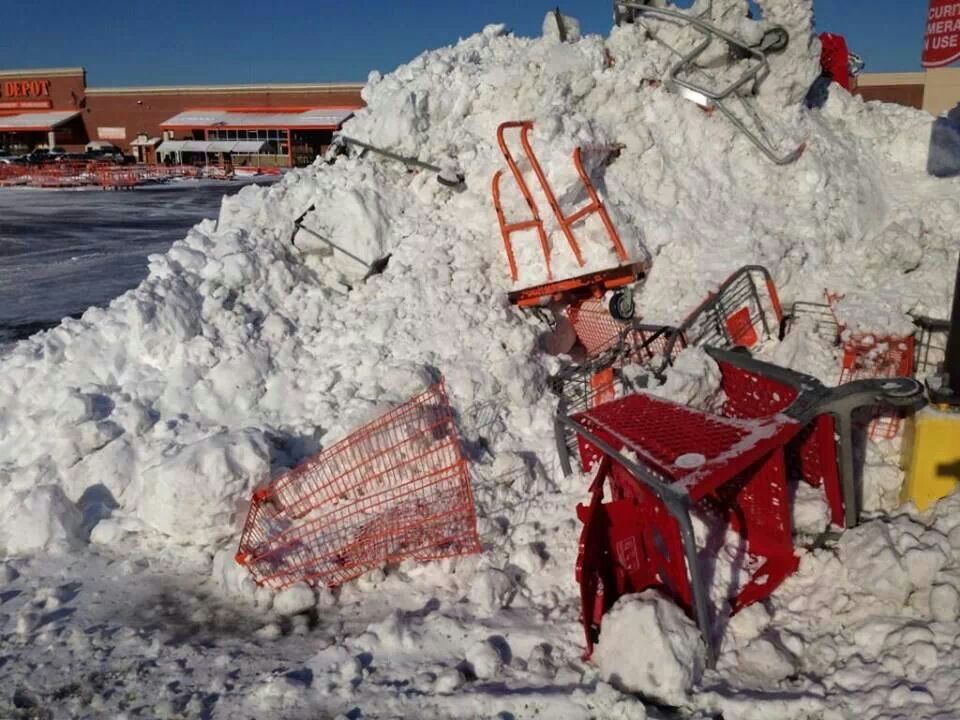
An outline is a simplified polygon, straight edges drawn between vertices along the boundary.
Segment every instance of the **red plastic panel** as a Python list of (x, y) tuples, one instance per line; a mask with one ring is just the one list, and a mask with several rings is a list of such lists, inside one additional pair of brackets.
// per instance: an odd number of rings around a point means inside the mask
[[(870, 334), (844, 335), (844, 349), (843, 366), (839, 382), (841, 384), (863, 379), (903, 377), (913, 377), (915, 358), (915, 336), (881, 336)], [(870, 437), (892, 439), (898, 435), (901, 424), (901, 415), (896, 411), (885, 411), (879, 410), (874, 415), (870, 428)]]
[(742, 307), (741, 309), (728, 316), (725, 321), (733, 345), (737, 345), (749, 348), (754, 347), (759, 341), (759, 336), (753, 324), (749, 307)]
[(591, 391), (590, 401), (591, 407), (596, 407), (614, 399), (616, 394), (615, 383), (615, 374), (613, 368), (606, 368), (592, 375), (590, 380), (591, 384)]
[[(695, 500), (703, 497), (720, 485), (796, 435), (802, 429), (799, 424), (785, 417), (776, 417), (747, 420), (710, 415), (688, 407), (642, 394), (634, 394), (574, 416), (575, 420), (617, 450), (626, 449), (636, 453), (640, 462), (662, 477), (664, 484), (680, 484)], [(597, 453), (582, 436), (578, 436), (581, 456), (588, 467), (587, 458), (597, 458)]]
[(720, 362), (721, 378), (721, 386), (727, 399), (722, 413), (729, 417), (747, 419), (767, 417), (783, 411), (796, 400), (798, 393), (795, 388), (765, 376), (728, 363)]

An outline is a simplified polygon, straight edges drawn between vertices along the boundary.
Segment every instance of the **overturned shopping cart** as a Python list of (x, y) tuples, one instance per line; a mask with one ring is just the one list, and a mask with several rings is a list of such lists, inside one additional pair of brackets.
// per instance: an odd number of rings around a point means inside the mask
[[(772, 27), (765, 32), (759, 43), (751, 44), (711, 23), (712, 2), (699, 15), (654, 5), (642, 0), (630, 2), (615, 0), (614, 9), (617, 24), (633, 23), (642, 24), (652, 38), (679, 58), (669, 72), (665, 81), (666, 87), (708, 111), (718, 110), (756, 147), (772, 162), (778, 165), (794, 163), (805, 151), (805, 142), (786, 153), (777, 149), (753, 99), (770, 70), (768, 55), (783, 51), (789, 43), (789, 35), (783, 27)], [(732, 64), (745, 61), (744, 69), (730, 81), (713, 76), (699, 63), (714, 43), (725, 43)], [(685, 52), (662, 40), (654, 28), (656, 22), (677, 24), (694, 29), (703, 38), (696, 46)], [(742, 118), (731, 108), (738, 102), (747, 118)]]
[(249, 570), (258, 584), (278, 590), (300, 581), (334, 587), (385, 564), (410, 558), (425, 561), (480, 551), (472, 493), (468, 472), (443, 382), (439, 383), (356, 431), (254, 493), (235, 559)]
[(671, 597), (697, 621), (713, 662), (717, 640), (711, 630), (710, 591), (700, 563), (719, 554), (718, 546), (698, 547), (693, 522), (694, 515), (708, 526), (711, 536), (723, 538), (725, 527), (736, 532), (748, 577), (728, 594), (732, 613), (768, 596), (796, 567), (787, 481), (789, 470), (811, 485), (823, 487), (835, 524), (856, 525), (859, 507), (850, 440), (850, 416), (859, 406), (879, 404), (915, 407), (922, 403), (922, 387), (911, 379), (859, 381), (830, 391), (813, 378), (752, 359), (740, 353), (708, 348), (720, 367), (726, 402), (720, 413), (712, 414), (643, 394), (632, 394), (573, 415), (558, 415), (558, 428), (570, 428), (578, 438), (582, 470), (594, 469), (590, 504), (577, 507), (583, 525), (577, 567), (588, 656), (601, 631), (603, 615), (621, 595), (655, 587)]

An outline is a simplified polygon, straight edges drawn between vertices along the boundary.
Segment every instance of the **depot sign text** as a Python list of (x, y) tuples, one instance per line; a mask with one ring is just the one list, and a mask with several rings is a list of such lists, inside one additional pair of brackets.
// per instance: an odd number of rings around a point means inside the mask
[(0, 86), (0, 91), (3, 97), (12, 98), (33, 98), (50, 97), (51, 80), (23, 80), (21, 81), (9, 81), (3, 82)]
[(922, 60), (923, 66), (928, 68), (939, 67), (951, 64), (960, 58), (960, 3), (956, 0), (930, 0)]

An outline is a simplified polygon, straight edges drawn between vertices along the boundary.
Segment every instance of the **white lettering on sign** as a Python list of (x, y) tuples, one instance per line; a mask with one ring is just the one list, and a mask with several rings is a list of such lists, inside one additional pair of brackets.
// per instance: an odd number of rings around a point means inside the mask
[(929, 68), (948, 65), (960, 58), (960, 0), (930, 0), (922, 61), (923, 66)]
[(97, 127), (98, 139), (105, 140), (126, 140), (126, 127)]
[(935, 20), (943, 18), (960, 17), (960, 3), (955, 2), (949, 5), (936, 7), (931, 6), (928, 16), (930, 20)]

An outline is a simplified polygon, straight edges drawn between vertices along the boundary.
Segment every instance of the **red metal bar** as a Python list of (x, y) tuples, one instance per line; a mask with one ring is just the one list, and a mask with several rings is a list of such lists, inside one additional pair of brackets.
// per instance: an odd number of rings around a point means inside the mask
[(500, 191), (500, 180), (504, 171), (497, 171), (493, 178), (493, 198), (510, 266), (512, 280), (516, 282), (519, 276), (510, 236), (515, 231), (532, 228), (537, 230), (546, 265), (548, 280), (552, 280), (550, 249), (549, 244), (538, 209), (530, 191), (505, 141), (504, 133), (506, 129), (532, 127), (531, 121), (501, 123), (497, 131), (498, 143), (510, 170), (531, 212), (532, 220), (511, 224), (507, 223), (502, 206)]
[[(556, 217), (578, 263), (582, 268), (584, 261), (579, 246), (570, 229), (570, 225), (565, 218), (553, 191), (535, 154), (529, 140), (529, 132), (533, 129), (533, 124), (530, 120), (521, 124), (521, 144), (529, 162), (540, 183), (548, 202)], [(522, 182), (522, 177), (517, 170), (518, 181)]]

